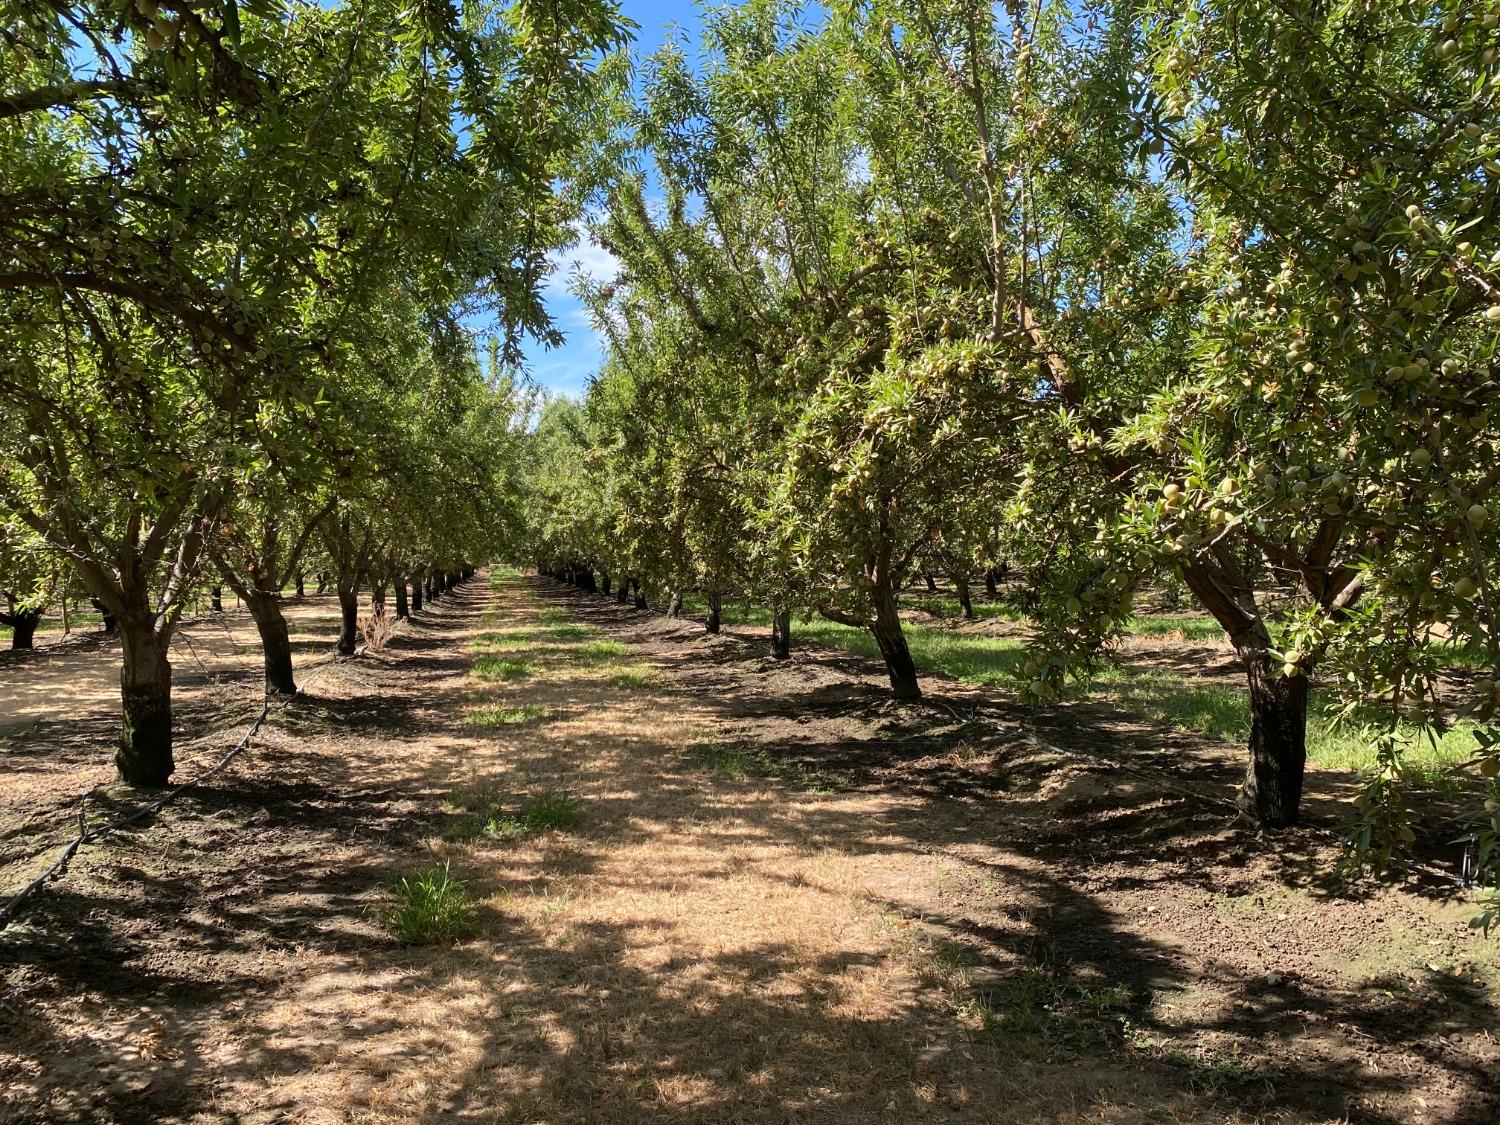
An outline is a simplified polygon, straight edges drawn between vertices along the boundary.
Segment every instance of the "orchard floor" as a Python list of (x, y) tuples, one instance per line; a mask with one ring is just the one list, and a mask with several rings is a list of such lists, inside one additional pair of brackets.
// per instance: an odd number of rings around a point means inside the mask
[[(0, 1122), (814, 1122), (1235, 1121), (1492, 1122), (1500, 1117), (1500, 951), (1464, 926), (1473, 908), (1432, 885), (1335, 890), (1332, 846), (1311, 831), (1261, 839), (1217, 808), (1009, 732), (962, 721), (979, 703), (1003, 725), (1016, 719), (975, 691), (938, 683), (926, 704), (888, 702), (877, 667), (841, 653), (808, 651), (779, 666), (750, 631), (720, 635), (529, 577), (469, 582), (399, 634), (385, 652), (327, 667), (230, 770), (178, 799), (152, 823), (91, 847), (0, 941)], [(91, 714), (14, 729), (0, 744), (0, 889), (17, 884), (29, 851), (65, 831), (67, 803), (106, 766), (112, 725)], [(400, 946), (383, 923), (384, 890), (397, 875), (445, 861), (476, 895), (475, 933), (455, 945)], [(243, 667), (183, 693), (198, 758), (233, 743), (255, 679)], [(542, 795), (564, 793), (577, 802), (577, 824), (516, 839), (473, 832), (488, 816), (517, 818)], [(1133, 752), (1100, 718), (1081, 708), (1053, 721), (1046, 738), (1074, 749)], [(1194, 758), (1176, 776), (1210, 791), (1228, 784), (1220, 762)]]

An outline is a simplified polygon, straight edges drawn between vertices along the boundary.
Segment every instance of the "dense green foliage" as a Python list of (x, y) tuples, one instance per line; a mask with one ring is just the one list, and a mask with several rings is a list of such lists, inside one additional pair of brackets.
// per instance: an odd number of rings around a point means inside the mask
[[(77, 572), (88, 592), (118, 621), (124, 649), (122, 775), (158, 785), (172, 772), (168, 640), (209, 562), (248, 601), (266, 641), (268, 687), (293, 689), (280, 589), (312, 559), (334, 572), (346, 607), (345, 651), (353, 651), (352, 602), (360, 587), (455, 570), (502, 547), (515, 525), (512, 443), (527, 406), (502, 368), (518, 359), (521, 334), (556, 338), (539, 299), (549, 252), (571, 238), (573, 159), (592, 118), (597, 60), (621, 34), (609, 3), (515, 4), (354, 0), (344, 3), (148, 0), (45, 4), (0, 2), (0, 387), (8, 409), (0, 440), (0, 512), (7, 530), (4, 589), (32, 594), (39, 582), (11, 561), (38, 540)], [(499, 333), (490, 371), (483, 371), (464, 323), (480, 317)]]
[[(1388, 861), (1414, 838), (1401, 797), (1410, 743), (1462, 720), (1476, 731), (1480, 751), (1458, 768), (1477, 797), (1482, 863), (1494, 868), (1499, 762), (1493, 489), (1500, 477), (1495, 341), (1500, 333), (1500, 77), (1496, 3), (1257, 0), (1014, 5), (960, 0), (873, 0), (807, 13), (773, 0), (752, 0), (708, 19), (698, 63), (672, 45), (645, 67), (637, 99), (619, 109), (618, 169), (599, 200), (594, 236), (620, 259), (621, 274), (588, 294), (612, 350), (582, 404), (554, 404), (537, 439), (567, 472), (549, 472), (533, 529), (541, 565), (593, 581), (599, 572), (661, 591), (744, 592), (776, 619), (790, 609), (869, 629), (899, 695), (919, 695), (896, 596), (920, 570), (942, 569), (963, 585), (1004, 559), (1020, 565), (1032, 640), (1021, 683), (1039, 705), (1100, 672), (1145, 583), (1180, 581), (1228, 635), (1246, 670), (1250, 743), (1242, 806), (1269, 826), (1299, 819), (1310, 682), (1327, 688), (1321, 710), (1383, 725), (1354, 835), (1366, 855)], [(1455, 650), (1477, 655), (1482, 670), (1453, 669)]]

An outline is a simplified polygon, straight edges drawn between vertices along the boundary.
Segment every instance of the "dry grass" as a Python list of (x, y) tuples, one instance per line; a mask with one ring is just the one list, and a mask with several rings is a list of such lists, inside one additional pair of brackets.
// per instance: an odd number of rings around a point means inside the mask
[[(926, 878), (931, 863), (878, 829), (893, 812), (889, 796), (816, 794), (776, 777), (703, 767), (693, 751), (707, 742), (712, 716), (689, 705), (650, 697), (651, 672), (628, 664), (601, 678), (597, 665), (629, 654), (579, 636), (529, 636), (536, 621), (515, 585), (508, 588), (479, 651), (534, 663), (533, 645), (587, 645), (579, 660), (555, 662), (546, 677), (491, 678), (469, 725), (499, 726), (494, 735), (476, 732), (461, 746), (466, 775), (449, 779), (481, 804), (525, 806), (524, 794), (577, 793), (588, 815), (569, 831), (432, 842), (478, 900), (475, 938), (450, 949), (409, 949), (396, 956), (321, 965), (294, 980), (222, 1049), (263, 1051), (266, 1065), (245, 1068), (237, 1099), (254, 1105), (297, 1104), (308, 1121), (405, 1122), (430, 1118), (509, 1122), (796, 1121), (1029, 1120), (1108, 1120), (1114, 1115), (1098, 1074), (1080, 1073), (1018, 1099), (1017, 1082), (955, 1018), (949, 990), (925, 985), (904, 930), (872, 901), (872, 883)], [(287, 1068), (272, 1061), (288, 1049), (308, 1054), (313, 1065)], [(513, 725), (510, 716), (543, 714), (549, 721)]]

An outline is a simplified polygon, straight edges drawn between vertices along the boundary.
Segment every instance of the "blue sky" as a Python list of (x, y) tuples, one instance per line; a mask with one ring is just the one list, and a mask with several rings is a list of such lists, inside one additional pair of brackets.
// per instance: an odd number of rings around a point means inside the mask
[[(558, 256), (557, 266), (545, 290), (548, 308), (557, 326), (566, 336), (566, 344), (549, 350), (532, 341), (526, 348), (528, 366), (533, 379), (551, 391), (576, 396), (583, 391), (590, 376), (597, 370), (602, 357), (600, 344), (579, 302), (568, 291), (569, 278), (576, 264), (595, 278), (608, 278), (614, 269), (610, 255), (595, 245), (584, 243)], [(665, 41), (674, 25), (696, 40), (700, 6), (690, 0), (622, 0), (622, 13), (638, 25), (632, 50), (638, 59), (650, 55)], [(714, 0), (709, 0), (709, 7), (717, 6)]]

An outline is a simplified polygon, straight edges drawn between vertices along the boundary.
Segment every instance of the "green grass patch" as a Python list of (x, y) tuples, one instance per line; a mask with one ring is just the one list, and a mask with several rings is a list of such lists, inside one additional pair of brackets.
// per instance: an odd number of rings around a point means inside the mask
[[(1243, 742), (1248, 736), (1250, 721), (1247, 689), (1224, 684), (1196, 684), (1174, 673), (1136, 671), (1116, 666), (1105, 670), (1095, 681), (1099, 693), (1135, 715), (1227, 742)], [(1362, 772), (1376, 768), (1375, 734), (1365, 723), (1336, 723), (1334, 704), (1315, 689), (1309, 704), (1307, 743), (1309, 762), (1322, 767)], [(1407, 764), (1416, 781), (1441, 788), (1455, 784), (1450, 768), (1470, 758), (1477, 748), (1472, 724), (1462, 723), (1456, 726), (1435, 743), (1425, 738), (1413, 742), (1407, 753)]]
[(450, 838), (465, 841), (486, 837), (507, 841), (513, 841), (551, 831), (564, 831), (577, 827), (584, 820), (578, 803), (570, 794), (547, 792), (516, 813), (494, 807), (490, 790), (481, 790), (467, 795), (461, 806), (472, 814), (461, 819), (450, 833)]
[(385, 911), (384, 919), (398, 941), (404, 944), (453, 943), (476, 932), (475, 900), (460, 880), (454, 877), (446, 862), (423, 871), (405, 875), (386, 888), (390, 901)]
[(530, 673), (530, 665), (528, 661), (517, 658), (505, 658), (493, 656), (479, 656), (473, 663), (471, 673), (480, 678), (510, 681), (522, 678)]
[(1170, 637), (1176, 635), (1187, 641), (1214, 641), (1226, 639), (1226, 634), (1220, 625), (1211, 618), (1179, 614), (1156, 615), (1131, 617), (1126, 630), (1132, 634), (1145, 637)]
[(507, 706), (499, 704), (488, 704), (470, 710), (465, 717), (466, 726), (481, 728), (492, 728), (524, 724), (546, 718), (551, 714), (544, 706), (527, 704), (515, 706)]
[(650, 669), (643, 666), (637, 666), (617, 670), (609, 676), (610, 683), (617, 688), (628, 689), (635, 689), (648, 687), (654, 685), (658, 680), (656, 673)]

